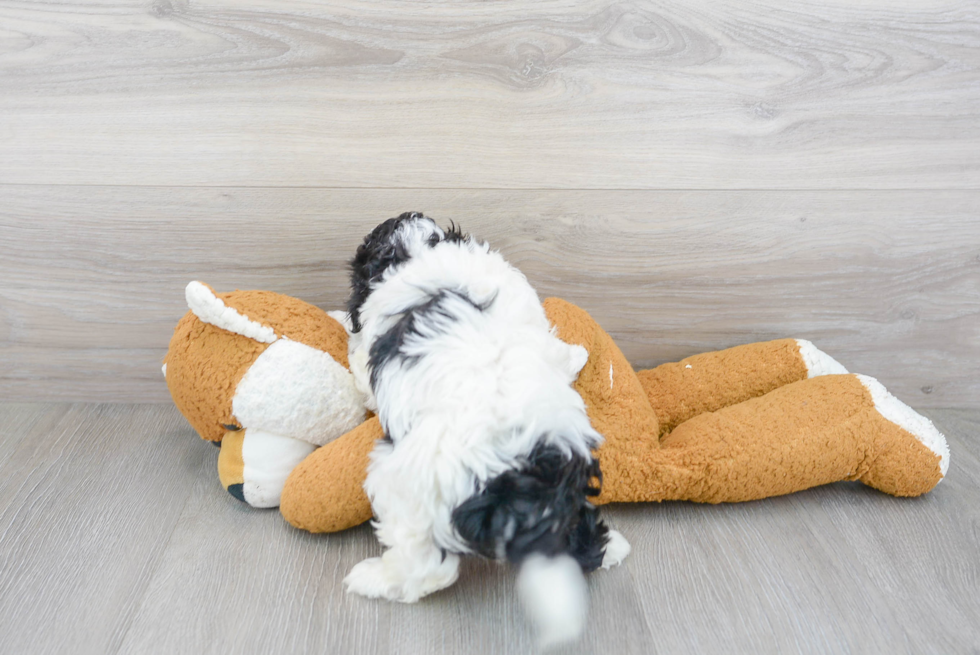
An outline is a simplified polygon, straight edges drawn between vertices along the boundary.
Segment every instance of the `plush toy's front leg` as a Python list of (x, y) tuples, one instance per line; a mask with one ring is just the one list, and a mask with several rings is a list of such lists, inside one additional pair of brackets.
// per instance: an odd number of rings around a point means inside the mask
[(287, 478), (295, 467), (317, 448), (314, 444), (252, 428), (227, 433), (223, 438), (218, 461), (219, 479), (227, 491), (236, 498), (254, 507), (263, 508), (277, 507), (280, 503), (280, 497)]
[(703, 413), (678, 426), (661, 443), (659, 448), (641, 452), (611, 449), (603, 450), (603, 469), (607, 477), (601, 502), (684, 500), (713, 503), (745, 501), (780, 495), (840, 480), (859, 480), (883, 492), (899, 496), (917, 496), (930, 490), (946, 475), (949, 453), (945, 440), (930, 422), (893, 397), (874, 379), (855, 375), (833, 375), (804, 380), (778, 388), (768, 394), (713, 412)]
[(378, 417), (374, 416), (341, 437), (319, 448), (301, 462), (288, 477), (283, 492), (280, 510), (284, 518), (295, 527), (315, 533), (340, 531), (360, 524), (370, 519), (372, 515), (370, 502), (363, 488), (371, 452), (377, 440), (385, 436)]
[(716, 411), (768, 393), (787, 384), (822, 375), (847, 373), (845, 368), (808, 341), (796, 339), (783, 339), (774, 341), (748, 344), (714, 352), (699, 354), (680, 361), (637, 372), (637, 376), (647, 395), (658, 417), (661, 435), (667, 434), (678, 425), (702, 413)]

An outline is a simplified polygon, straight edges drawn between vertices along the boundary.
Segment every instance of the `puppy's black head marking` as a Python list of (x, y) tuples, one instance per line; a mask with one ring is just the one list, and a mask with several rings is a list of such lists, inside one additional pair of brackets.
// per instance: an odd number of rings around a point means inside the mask
[(555, 446), (539, 444), (519, 469), (508, 471), (489, 481), (482, 492), (465, 501), (453, 511), (452, 522), (458, 533), (475, 552), (490, 558), (504, 558), (517, 564), (532, 553), (554, 556), (566, 552), (576, 559), (586, 572), (600, 567), (608, 537), (608, 528), (599, 519), (598, 511), (588, 499), (599, 494), (601, 472), (597, 460), (576, 455), (568, 456)]
[(369, 295), (371, 284), (379, 280), (388, 268), (408, 260), (410, 256), (405, 245), (394, 237), (397, 230), (406, 222), (421, 219), (423, 215), (417, 212), (406, 212), (396, 217), (388, 219), (379, 225), (366, 236), (363, 242), (357, 249), (354, 257), (350, 264), (352, 289), (348, 304), (348, 311), (351, 317), (353, 333), (361, 330), (360, 316), (360, 308)]
[[(359, 332), (362, 327), (360, 320), (360, 308), (371, 292), (372, 285), (380, 280), (388, 268), (404, 263), (411, 257), (406, 244), (396, 237), (396, 233), (406, 223), (428, 219), (420, 212), (404, 212), (398, 216), (387, 220), (379, 225), (368, 235), (357, 249), (354, 258), (350, 263), (351, 273), (351, 295), (348, 301), (348, 312), (351, 318), (353, 332)], [(444, 241), (456, 243), (466, 240), (466, 236), (455, 223), (451, 223), (449, 231), (435, 230), (426, 241), (430, 248)]]

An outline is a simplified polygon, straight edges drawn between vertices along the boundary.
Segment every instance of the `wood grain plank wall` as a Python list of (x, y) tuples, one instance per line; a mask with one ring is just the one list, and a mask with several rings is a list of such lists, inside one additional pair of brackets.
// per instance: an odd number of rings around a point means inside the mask
[(177, 0), (25, 3), (0, 1), (0, 182), (15, 183), (452, 188), (980, 188), (980, 5), (964, 0), (829, 2), (666, 0), (625, 2), (602, 0), (403, 2)]
[(219, 289), (264, 288), (295, 295), (327, 309), (341, 307), (347, 295), (345, 264), (360, 238), (382, 218), (417, 208), (486, 238), (526, 273), (542, 295), (560, 295), (585, 307), (612, 333), (633, 363), (644, 366), (750, 341), (791, 336), (810, 338), (850, 368), (876, 377), (915, 406), (972, 405), (980, 391), (980, 242), (977, 191), (701, 191), (372, 190), (27, 186), (0, 185), (0, 394), (9, 398), (57, 398), (79, 400), (166, 401), (168, 396), (158, 367), (174, 325), (184, 312), (183, 287), (191, 279), (203, 279)]
[(980, 379), (980, 6), (966, 0), (714, 3), (707, 0), (562, 0), (375, 2), (327, 0), (27, 2), (0, 0), (0, 398), (25, 400), (166, 401), (157, 365), (183, 306), (182, 287), (197, 277), (223, 288), (266, 288), (296, 295), (327, 308), (339, 307), (346, 294), (343, 266), (360, 237), (378, 221), (410, 207), (459, 221), (503, 250), (547, 294), (563, 295), (591, 310), (639, 366), (746, 341), (791, 335), (812, 338), (855, 370), (875, 375), (914, 405), (975, 405)]

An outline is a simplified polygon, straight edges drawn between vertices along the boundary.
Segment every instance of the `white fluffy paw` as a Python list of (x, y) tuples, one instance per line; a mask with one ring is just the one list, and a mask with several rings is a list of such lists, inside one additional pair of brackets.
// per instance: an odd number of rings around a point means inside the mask
[(382, 598), (396, 602), (413, 603), (425, 596), (449, 586), (456, 581), (458, 574), (458, 556), (449, 554), (436, 566), (429, 568), (424, 566), (424, 561), (415, 570), (407, 570), (399, 564), (398, 558), (389, 556), (386, 558), (369, 558), (357, 564), (343, 581), (349, 593), (353, 593), (370, 598)]
[(355, 565), (343, 581), (348, 593), (352, 593), (371, 598), (386, 598), (391, 599), (391, 588), (394, 584), (385, 573), (384, 563), (380, 557), (366, 559)]
[(589, 357), (589, 351), (580, 345), (573, 345), (568, 349), (570, 350), (569, 363), (570, 372), (574, 379), (577, 379), (580, 372), (587, 362)]
[(600, 568), (608, 569), (621, 563), (628, 555), (631, 551), (631, 546), (622, 534), (615, 530), (610, 530), (608, 534), (609, 539), (606, 546), (602, 563)]

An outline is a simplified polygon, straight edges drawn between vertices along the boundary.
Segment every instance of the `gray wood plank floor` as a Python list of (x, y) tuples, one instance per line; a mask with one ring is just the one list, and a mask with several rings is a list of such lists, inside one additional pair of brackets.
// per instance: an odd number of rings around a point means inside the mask
[[(533, 643), (514, 596), (512, 570), (468, 559), (456, 586), (409, 607), (344, 596), (340, 581), (351, 565), (380, 549), (367, 526), (334, 535), (310, 535), (290, 528), (275, 511), (248, 510), (220, 489), (214, 472), (217, 450), (198, 439), (174, 408), (160, 405), (7, 404), (0, 409), (0, 653), (460, 653), (466, 655), (533, 652)], [(592, 607), (587, 635), (570, 653), (965, 653), (980, 650), (980, 410), (932, 410), (929, 415), (948, 436), (952, 452), (950, 475), (935, 491), (919, 499), (895, 499), (850, 482), (758, 502), (717, 506), (676, 503), (608, 507), (607, 518), (632, 541), (634, 552), (620, 568), (590, 576)]]

